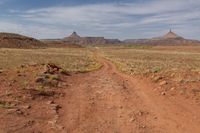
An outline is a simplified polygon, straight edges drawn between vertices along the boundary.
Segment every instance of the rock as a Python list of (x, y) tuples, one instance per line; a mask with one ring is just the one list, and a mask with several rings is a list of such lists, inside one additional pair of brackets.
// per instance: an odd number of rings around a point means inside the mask
[(52, 104), (51, 106), (53, 110), (57, 111), (56, 112), (61, 108), (62, 108), (60, 105), (56, 104)]
[(30, 63), (27, 65), (34, 67), (38, 66), (38, 64), (36, 63)]
[(23, 75), (19, 73), (19, 74), (16, 75), (20, 77)]
[(45, 81), (46, 80), (42, 77), (37, 77), (35, 81), (37, 83), (41, 83)]
[(65, 127), (63, 126), (57, 126), (58, 129), (61, 130), (65, 129)]
[(168, 84), (167, 83), (167, 81), (162, 81), (158, 84), (161, 86)]
[(153, 91), (157, 91), (158, 89), (159, 88), (155, 88), (154, 90), (153, 88)]
[(174, 91), (175, 89), (175, 87), (173, 87), (169, 90)]
[(17, 74), (21, 73), (20, 70), (15, 71), (17, 72)]
[(48, 121), (48, 123), (52, 125), (56, 125), (57, 121), (58, 120), (51, 120), (53, 121)]
[(12, 86), (12, 83), (8, 83), (8, 86)]
[(174, 77), (175, 75), (175, 73), (173, 73), (169, 76)]
[(58, 66), (53, 63), (48, 63), (45, 67), (44, 73), (47, 74), (56, 74), (54, 73), (59, 72), (60, 68), (61, 70), (62, 68)]
[(142, 111), (138, 111), (138, 115), (141, 116), (143, 115), (143, 112)]
[(3, 70), (0, 69), (0, 74), (3, 73)]
[(23, 68), (26, 67), (26, 66), (27, 65), (23, 64), (19, 67)]
[(17, 109), (16, 112), (17, 114), (22, 115), (24, 113), (19, 109)]
[(29, 120), (28, 122), (23, 125), (26, 126), (30, 126), (34, 124), (36, 122), (33, 120)]
[(12, 80), (11, 83), (16, 83), (17, 81), (16, 80)]
[(129, 121), (130, 123), (131, 121), (131, 123), (135, 121), (135, 118), (131, 118)]
[(145, 124), (144, 126), (143, 124), (142, 128), (146, 128)]
[(17, 112), (18, 109), (8, 109), (7, 112), (7, 114), (11, 114)]
[(157, 76), (153, 78), (154, 81), (158, 81), (162, 79), (164, 77), (158, 76)]
[(31, 107), (31, 105), (25, 105), (27, 106), (22, 106), (22, 108), (26, 109), (30, 109)]
[(178, 79), (177, 82), (179, 83), (183, 83), (185, 81), (182, 79)]
[(65, 95), (65, 93), (60, 93), (59, 95), (60, 97), (64, 97)]
[(52, 100), (50, 101), (48, 101), (47, 104), (54, 104), (56, 103)]
[(164, 92), (162, 92), (161, 95), (166, 95), (166, 93)]
[(64, 75), (69, 76), (71, 76), (71, 74), (65, 70), (63, 69), (59, 69), (59, 72)]

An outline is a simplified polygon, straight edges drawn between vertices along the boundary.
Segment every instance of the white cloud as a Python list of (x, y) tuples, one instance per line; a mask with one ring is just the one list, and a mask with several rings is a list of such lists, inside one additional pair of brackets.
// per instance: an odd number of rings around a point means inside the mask
[[(185, 36), (189, 34), (194, 35), (200, 34), (200, 31), (195, 30), (192, 33), (193, 28), (200, 29), (200, 28), (197, 24), (200, 20), (200, 0), (154, 0), (141, 3), (130, 3), (118, 4), (114, 3), (106, 4), (95, 4), (89, 5), (75, 6), (67, 7), (69, 6), (53, 7), (45, 8), (28, 10), (23, 12), (17, 11), (10, 11), (11, 14), (16, 15), (24, 22), (29, 23), (29, 27), (17, 24), (17, 28), (11, 24), (7, 27), (15, 27), (12, 29), (23, 31), (27, 34), (27, 31), (35, 36), (35, 32), (39, 31), (45, 37), (52, 37), (56, 35), (63, 35), (65, 31), (70, 33), (73, 29), (79, 31), (84, 34), (99, 35), (105, 35), (109, 37), (119, 37), (123, 38), (130, 37), (148, 37), (152, 36), (157, 35), (158, 30), (165, 30), (170, 27), (177, 29), (180, 33), (182, 31)], [(182, 30), (176, 25), (180, 25), (184, 29)], [(198, 38), (197, 36), (193, 36), (193, 38)], [(0, 30), (2, 26), (0, 23)], [(134, 31), (136, 31), (142, 32), (140, 33)], [(145, 28), (146, 30), (147, 33), (145, 33)], [(41, 27), (40, 25), (45, 26)]]
[(50, 37), (55, 38), (64, 37), (63, 35), (67, 32), (71, 32), (72, 30), (63, 29), (52, 26), (46, 25), (47, 26), (42, 25), (44, 26), (32, 24), (26, 25), (20, 24), (17, 22), (1, 21), (0, 24), (0, 31), (3, 32), (8, 32), (17, 33), (25, 35), (34, 37), (39, 39), (43, 38), (47, 38)]

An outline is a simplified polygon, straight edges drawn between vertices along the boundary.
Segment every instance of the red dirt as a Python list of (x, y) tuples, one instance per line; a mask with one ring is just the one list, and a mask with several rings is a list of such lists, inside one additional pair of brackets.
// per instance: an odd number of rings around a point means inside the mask
[(162, 133), (200, 133), (200, 115), (198, 112), (200, 107), (191, 101), (188, 101), (183, 98), (178, 96), (174, 98), (166, 95), (165, 96), (161, 95), (154, 91), (155, 86), (149, 80), (141, 79), (135, 79), (127, 75), (120, 73), (112, 63), (103, 59), (98, 59), (104, 66), (100, 71), (84, 74), (80, 74), (73, 77), (73, 79), (69, 79), (71, 83), (70, 87), (66, 91), (66, 98), (61, 101), (63, 108), (60, 113), (61, 117), (60, 121), (65, 128), (62, 132), (79, 133), (77, 132), (85, 133), (104, 132), (127, 133), (139, 133), (143, 132)]
[[(200, 106), (190, 99), (186, 99), (183, 97), (178, 95), (174, 97), (167, 94), (160, 95), (160, 92), (155, 90), (158, 85), (151, 82), (150, 80), (146, 79), (135, 78), (121, 73), (116, 68), (111, 62), (102, 58), (98, 57), (99, 62), (100, 62), (104, 65), (100, 70), (93, 72), (81, 74), (75, 74), (71, 76), (62, 76), (62, 84), (57, 91), (64, 93), (66, 94), (63, 96), (41, 98), (34, 100), (30, 100), (31, 108), (26, 112), (31, 115), (6, 114), (7, 110), (3, 109), (0, 109), (1, 116), (0, 123), (0, 133), (26, 133), (28, 132), (35, 133), (43, 132), (42, 133), (96, 133), (200, 133), (200, 116), (199, 112)], [(52, 110), (50, 101), (53, 101), (62, 108), (56, 111)], [(3, 87), (2, 82), (0, 86)]]

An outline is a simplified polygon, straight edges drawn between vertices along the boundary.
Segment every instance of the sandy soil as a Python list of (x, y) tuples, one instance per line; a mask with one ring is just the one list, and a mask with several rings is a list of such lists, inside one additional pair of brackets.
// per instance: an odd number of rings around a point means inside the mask
[[(100, 70), (94, 72), (78, 74), (74, 74), (71, 76), (62, 76), (61, 84), (59, 87), (59, 95), (46, 97), (37, 95), (34, 99), (31, 98), (22, 104), (30, 104), (30, 108), (26, 106), (19, 110), (10, 110), (0, 109), (0, 133), (70, 133), (199, 133), (200, 131), (200, 106), (191, 100), (190, 99), (186, 99), (180, 96), (173, 97), (166, 94), (162, 94), (154, 89), (157, 88), (157, 84), (154, 84), (147, 79), (135, 78), (124, 74), (118, 71), (116, 67), (109, 61), (101, 57), (97, 56), (97, 60), (104, 65)], [(1, 78), (1, 91), (6, 88), (6, 86), (2, 79), (3, 75)], [(28, 73), (26, 77), (32, 76)], [(34, 70), (30, 69), (29, 73)], [(14, 88), (17, 86), (13, 84)]]
[(196, 133), (200, 133), (200, 115), (198, 112), (200, 107), (191, 101), (190, 101), (178, 96), (174, 98), (164, 94), (162, 95), (154, 90), (156, 85), (145, 79), (135, 79), (127, 75), (120, 73), (111, 62), (101, 58), (97, 59), (103, 64), (103, 68), (98, 71), (86, 74), (79, 74), (70, 79), (70, 87), (66, 91), (66, 98), (60, 101), (63, 108), (60, 112), (61, 117), (60, 122), (65, 127), (63, 132), (76, 133), (152, 133), (190, 133), (188, 132)]

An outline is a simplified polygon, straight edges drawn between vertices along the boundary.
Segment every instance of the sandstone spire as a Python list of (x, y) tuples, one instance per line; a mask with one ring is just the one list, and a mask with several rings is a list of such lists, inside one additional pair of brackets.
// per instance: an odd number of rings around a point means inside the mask
[(170, 29), (170, 30), (167, 34), (162, 37), (164, 39), (170, 39), (183, 38), (179, 36)]

